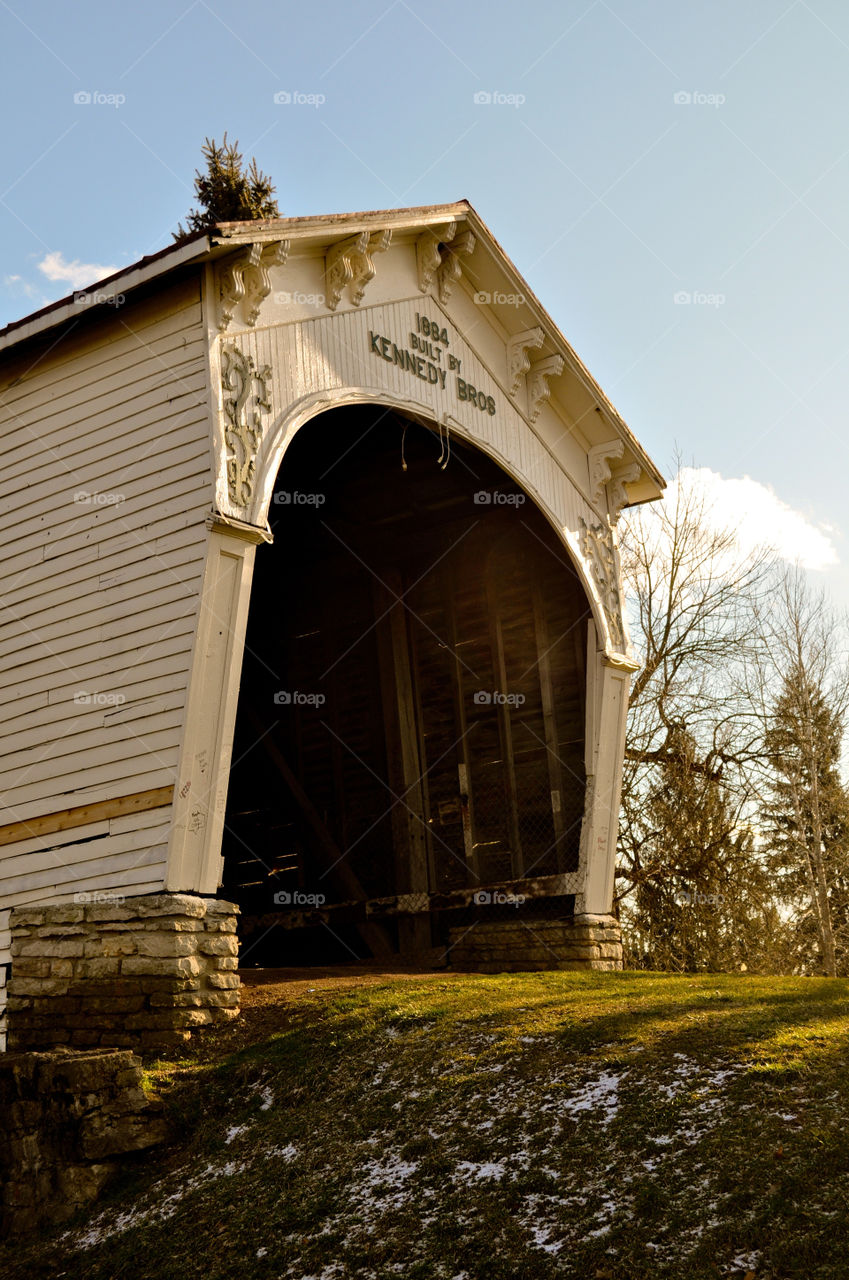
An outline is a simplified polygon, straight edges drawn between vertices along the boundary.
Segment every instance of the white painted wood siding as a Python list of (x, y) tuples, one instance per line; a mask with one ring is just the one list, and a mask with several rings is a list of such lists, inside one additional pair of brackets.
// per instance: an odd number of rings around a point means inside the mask
[[(48, 346), (19, 353), (0, 364), (0, 446), (4, 462), (0, 490), (0, 687), (0, 826), (174, 783), (212, 498), (209, 431), (207, 349), (198, 278), (160, 290), (152, 300), (124, 305)], [(164, 884), (170, 810), (162, 807), (0, 847), (0, 965), (8, 959), (8, 919), (11, 906), (71, 899), (75, 893), (105, 891), (135, 894), (160, 890)], [(80, 502), (80, 493), (116, 495), (116, 501)], [(101, 699), (82, 703), (81, 693)]]

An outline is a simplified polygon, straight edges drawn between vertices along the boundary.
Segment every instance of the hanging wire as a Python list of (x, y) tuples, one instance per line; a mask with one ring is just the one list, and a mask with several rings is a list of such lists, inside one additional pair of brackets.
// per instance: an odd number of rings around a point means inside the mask
[(402, 432), (401, 453), (402, 471), (406, 472), (408, 468), (405, 457), (405, 445), (406, 435), (409, 423), (405, 422)]
[(445, 425), (445, 444), (444, 451), (445, 455), (444, 460), (441, 464), (441, 469), (446, 470), (450, 457), (451, 444), (450, 431), (450, 425), (446, 419)]
[(439, 439), (440, 441), (440, 453), (437, 461), (441, 468), (444, 467), (443, 459), (445, 455), (445, 443), (443, 437), (443, 430), (442, 423), (437, 423)]

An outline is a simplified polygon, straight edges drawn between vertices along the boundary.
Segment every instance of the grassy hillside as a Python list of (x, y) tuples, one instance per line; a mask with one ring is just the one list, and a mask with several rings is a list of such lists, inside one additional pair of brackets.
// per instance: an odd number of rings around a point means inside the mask
[(526, 975), (398, 975), (342, 988), (308, 977), (295, 985), (251, 987), (245, 1019), (182, 1061), (155, 1063), (149, 1077), (173, 1116), (175, 1145), (144, 1163), (81, 1221), (28, 1246), (0, 1247), (0, 1275), (176, 1280), (224, 1278), (471, 1280), (547, 1280), (556, 1277), (639, 1280), (644, 1277), (841, 1277), (849, 1276), (849, 991), (846, 981), (718, 976), (542, 973)]

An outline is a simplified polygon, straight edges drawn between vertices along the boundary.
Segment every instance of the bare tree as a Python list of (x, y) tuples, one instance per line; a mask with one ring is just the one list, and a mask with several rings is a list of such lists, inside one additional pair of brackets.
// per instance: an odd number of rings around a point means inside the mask
[[(681, 832), (660, 833), (650, 817), (658, 812), (657, 797), (681, 768), (681, 741), (688, 741), (687, 770), (720, 786), (725, 796), (716, 809), (726, 827), (722, 832), (714, 827), (712, 838), (717, 854), (730, 846), (754, 799), (752, 764), (763, 757), (763, 725), (750, 695), (749, 666), (760, 668), (761, 631), (752, 621), (765, 598), (775, 560), (767, 547), (747, 553), (740, 548), (734, 528), (718, 528), (703, 493), (680, 478), (668, 500), (649, 509), (638, 508), (622, 520), (622, 561), (634, 643), (645, 664), (633, 683), (627, 737), (617, 894), (620, 899), (655, 880), (673, 883), (682, 869), (674, 867), (673, 849), (684, 845)], [(650, 902), (652, 895), (642, 892), (638, 897)]]

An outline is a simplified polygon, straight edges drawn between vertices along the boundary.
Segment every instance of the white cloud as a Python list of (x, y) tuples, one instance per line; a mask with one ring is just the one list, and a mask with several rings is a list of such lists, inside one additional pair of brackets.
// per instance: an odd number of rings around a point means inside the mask
[(3, 284), (8, 289), (14, 294), (22, 294), (28, 297), (35, 297), (40, 291), (36, 286), (26, 280), (19, 274), (12, 274), (4, 277)]
[(706, 513), (713, 518), (716, 528), (735, 528), (739, 546), (745, 552), (767, 544), (784, 560), (810, 570), (824, 570), (839, 563), (839, 558), (830, 534), (838, 532), (832, 525), (814, 523), (804, 514), (779, 498), (772, 487), (749, 477), (727, 478), (708, 468), (683, 468), (667, 490), (665, 501), (674, 504), (676, 487), (679, 483), (704, 498)]
[(84, 263), (78, 260), (66, 261), (61, 251), (55, 251), (47, 254), (37, 265), (40, 271), (50, 280), (66, 282), (73, 289), (81, 289), (119, 270), (115, 266)]

